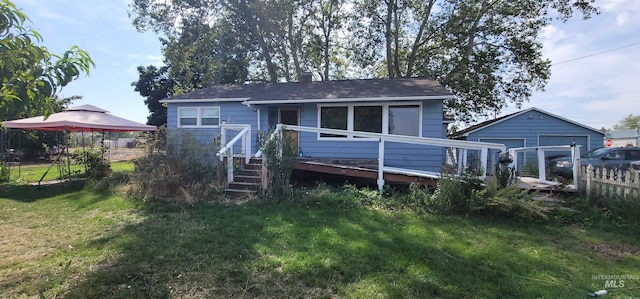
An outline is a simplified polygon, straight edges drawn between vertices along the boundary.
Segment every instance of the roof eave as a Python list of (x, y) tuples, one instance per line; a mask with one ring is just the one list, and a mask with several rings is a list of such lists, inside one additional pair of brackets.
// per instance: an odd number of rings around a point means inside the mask
[(164, 99), (158, 101), (161, 103), (203, 103), (224, 102), (241, 102), (249, 100), (251, 98), (247, 98), (246, 97), (242, 98), (215, 98), (193, 99)]
[(374, 102), (389, 101), (404, 101), (427, 100), (444, 100), (451, 99), (455, 97), (454, 95), (440, 95), (436, 96), (419, 96), (397, 97), (373, 97), (353, 98), (346, 98), (302, 99), (291, 99), (269, 100), (247, 100), (242, 103), (248, 105), (280, 104), (292, 104), (315, 103), (327, 103), (350, 102), (369, 102), (376, 101)]

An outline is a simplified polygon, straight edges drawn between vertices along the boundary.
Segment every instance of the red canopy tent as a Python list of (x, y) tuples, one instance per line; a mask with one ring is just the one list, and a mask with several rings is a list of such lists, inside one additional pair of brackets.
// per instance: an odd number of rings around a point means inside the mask
[(2, 122), (5, 127), (10, 128), (37, 130), (70, 131), (73, 132), (89, 132), (93, 131), (108, 132), (152, 131), (158, 129), (154, 126), (146, 125), (108, 114), (106, 110), (90, 105), (83, 105), (81, 106), (69, 108), (62, 112), (52, 114), (46, 119), (42, 116)]
[[(144, 131), (156, 131), (156, 127), (135, 122), (122, 118), (108, 114), (106, 110), (90, 105), (83, 105), (81, 106), (68, 108), (62, 112), (52, 114), (47, 117), (41, 116), (3, 122), (2, 125), (8, 128), (19, 129), (56, 131), (75, 132), (121, 132)], [(57, 162), (64, 151), (64, 148), (42, 177), (38, 183), (39, 185), (53, 164)]]

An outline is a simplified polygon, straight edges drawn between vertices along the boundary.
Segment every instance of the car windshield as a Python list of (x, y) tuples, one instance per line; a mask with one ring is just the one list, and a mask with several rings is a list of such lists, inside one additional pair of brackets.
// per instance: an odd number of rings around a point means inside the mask
[(608, 148), (601, 148), (589, 152), (585, 154), (584, 158), (600, 158), (610, 152), (610, 149)]

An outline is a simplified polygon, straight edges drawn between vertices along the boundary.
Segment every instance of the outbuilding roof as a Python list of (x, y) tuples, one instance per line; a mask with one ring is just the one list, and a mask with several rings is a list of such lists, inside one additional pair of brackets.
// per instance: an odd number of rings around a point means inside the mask
[(451, 135), (450, 138), (457, 139), (465, 137), (472, 133), (494, 125), (512, 118), (520, 115), (535, 111), (542, 113), (547, 115), (564, 121), (587, 129), (605, 135), (602, 131), (598, 130), (577, 122), (571, 120), (548, 112), (535, 107), (530, 108), (510, 114), (499, 117), (494, 119), (485, 121), (471, 126), (457, 132)]

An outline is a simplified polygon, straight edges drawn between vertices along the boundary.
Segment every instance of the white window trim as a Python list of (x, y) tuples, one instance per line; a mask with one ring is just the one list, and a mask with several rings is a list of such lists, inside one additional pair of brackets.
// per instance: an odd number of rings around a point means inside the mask
[[(177, 114), (177, 124), (176, 124), (178, 128), (219, 128), (221, 120), (221, 110), (220, 106), (207, 106), (203, 107), (178, 107)], [(202, 109), (218, 109), (218, 125), (201, 125), (202, 119)], [(181, 125), (180, 123), (181, 115), (181, 111), (184, 109), (197, 109), (196, 120), (196, 125)]]
[[(350, 103), (352, 104), (318, 104), (317, 113), (317, 127), (321, 129), (321, 109), (324, 107), (348, 107), (347, 116), (347, 131), (353, 131), (354, 123), (354, 107), (359, 106), (382, 106), (382, 134), (389, 134), (389, 106), (418, 106), (419, 112), (419, 125), (418, 137), (422, 137), (423, 109), (422, 102), (396, 102), (390, 103), (368, 102), (360, 102), (356, 104)], [(321, 137), (321, 133), (317, 133), (317, 140), (328, 141), (377, 141), (377, 138), (356, 138), (351, 134), (347, 134), (347, 137)]]

